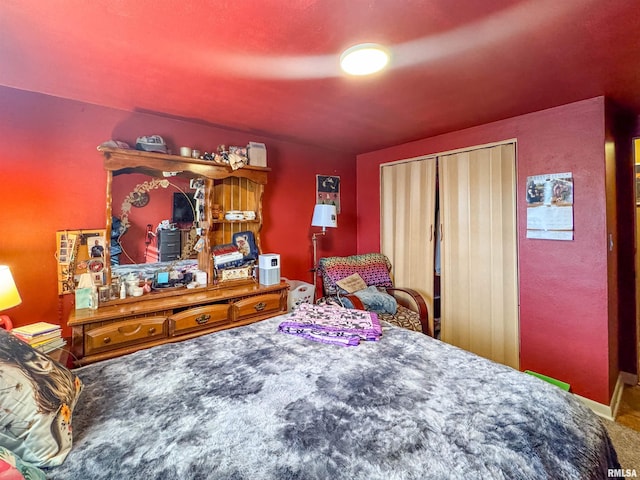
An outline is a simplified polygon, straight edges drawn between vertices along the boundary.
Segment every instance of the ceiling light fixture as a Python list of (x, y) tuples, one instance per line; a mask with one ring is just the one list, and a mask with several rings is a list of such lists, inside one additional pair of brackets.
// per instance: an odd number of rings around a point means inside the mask
[(369, 43), (354, 45), (343, 52), (340, 58), (340, 63), (341, 67), (346, 73), (359, 76), (372, 74), (382, 70), (388, 64), (390, 56), (387, 50), (383, 47), (377, 44)]

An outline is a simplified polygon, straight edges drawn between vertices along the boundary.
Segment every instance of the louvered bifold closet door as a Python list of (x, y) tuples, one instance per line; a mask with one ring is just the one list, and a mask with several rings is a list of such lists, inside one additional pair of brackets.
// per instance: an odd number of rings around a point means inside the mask
[(428, 306), (430, 329), (433, 333), (433, 292), (435, 232), (435, 209), (436, 159), (432, 157), (415, 159), (381, 166), (381, 251), (391, 260), (395, 285), (416, 290), (423, 296)]
[(444, 341), (498, 362), (517, 368), (519, 364), (519, 337), (517, 271), (515, 144), (507, 144), (439, 157), (442, 242), (441, 337)]

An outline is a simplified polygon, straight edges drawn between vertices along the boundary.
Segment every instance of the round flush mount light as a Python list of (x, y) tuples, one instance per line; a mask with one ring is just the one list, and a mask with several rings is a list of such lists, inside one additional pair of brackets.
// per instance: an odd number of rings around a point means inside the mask
[(343, 52), (340, 58), (340, 63), (342, 70), (349, 74), (361, 76), (375, 73), (383, 69), (389, 63), (389, 53), (385, 48), (377, 44), (369, 43), (354, 45)]

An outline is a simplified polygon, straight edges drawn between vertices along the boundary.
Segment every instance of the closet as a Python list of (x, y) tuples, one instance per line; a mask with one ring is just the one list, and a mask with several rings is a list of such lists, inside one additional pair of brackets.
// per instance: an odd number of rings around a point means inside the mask
[[(381, 166), (381, 249), (392, 261), (396, 281), (416, 289), (427, 299), (431, 321), (433, 321), (434, 299), (439, 292), (440, 299), (441, 340), (495, 361), (517, 368), (519, 363), (515, 148), (514, 142), (417, 158)], [(433, 290), (439, 283), (440, 292)]]

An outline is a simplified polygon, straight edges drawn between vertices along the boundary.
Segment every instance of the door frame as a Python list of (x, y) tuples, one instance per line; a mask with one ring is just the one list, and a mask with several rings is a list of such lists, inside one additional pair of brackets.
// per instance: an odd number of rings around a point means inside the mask
[(634, 224), (635, 246), (634, 250), (635, 268), (635, 299), (636, 341), (636, 375), (637, 381), (640, 385), (640, 309), (638, 303), (640, 299), (640, 257), (639, 253), (640, 249), (640, 224), (638, 212), (640, 205), (638, 199), (640, 195), (640, 183), (636, 176), (636, 170), (640, 168), (640, 137), (632, 137), (632, 147), (634, 187)]

